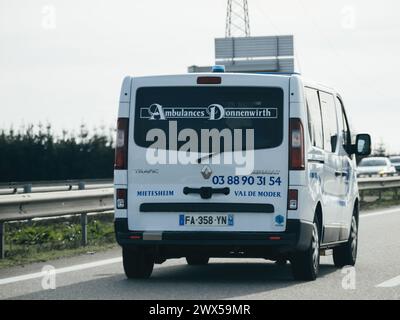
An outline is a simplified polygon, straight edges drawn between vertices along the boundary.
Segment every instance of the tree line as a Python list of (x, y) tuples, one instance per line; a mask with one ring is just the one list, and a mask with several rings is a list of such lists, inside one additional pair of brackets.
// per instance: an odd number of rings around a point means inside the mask
[(53, 132), (51, 125), (40, 125), (29, 125), (16, 131), (12, 128), (7, 130), (0, 130), (0, 182), (42, 181), (47, 180), (90, 179), (107, 179), (113, 177), (114, 148), (114, 129), (107, 130), (103, 127), (99, 129), (94, 129), (91, 134), (85, 125), (81, 125), (78, 133), (63, 131), (60, 137)]

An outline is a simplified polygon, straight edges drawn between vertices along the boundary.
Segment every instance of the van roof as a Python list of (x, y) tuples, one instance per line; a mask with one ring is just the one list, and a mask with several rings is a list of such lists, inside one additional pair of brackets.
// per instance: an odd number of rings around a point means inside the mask
[(236, 73), (228, 72), (218, 73), (208, 72), (206, 73), (194, 73), (172, 74), (160, 75), (142, 76), (134, 77), (136, 78), (145, 79), (158, 78), (179, 77), (196, 77), (200, 76), (204, 77), (211, 76), (215, 77), (220, 76), (233, 76), (242, 77), (240, 76), (247, 77), (252, 76), (256, 77), (263, 76), (279, 77), (284, 78), (289, 78), (293, 77), (300, 78), (305, 87), (306, 86), (313, 87), (313, 88), (330, 92), (336, 92), (332, 87), (324, 85), (320, 83), (306, 79), (299, 73), (295, 72), (268, 72), (246, 73)]
[(147, 80), (155, 79), (160, 79), (164, 80), (168, 78), (178, 78), (182, 77), (183, 78), (188, 77), (186, 78), (207, 77), (238, 77), (236, 78), (245, 77), (271, 77), (284, 78), (288, 79), (292, 77), (297, 77), (302, 78), (300, 74), (296, 73), (281, 73), (273, 72), (267, 73), (269, 72), (263, 73), (229, 73), (231, 72), (217, 73), (208, 72), (206, 73), (195, 73), (173, 74), (158, 75), (142, 76), (135, 76), (132, 78)]

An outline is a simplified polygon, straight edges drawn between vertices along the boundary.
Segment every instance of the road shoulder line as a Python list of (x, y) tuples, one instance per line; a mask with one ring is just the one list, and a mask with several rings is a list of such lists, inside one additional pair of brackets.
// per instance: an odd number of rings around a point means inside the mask
[[(55, 269), (55, 274), (61, 274), (70, 272), (83, 270), (116, 263), (123, 262), (121, 257), (114, 258), (108, 259), (87, 263), (75, 265), (72, 266)], [(43, 277), (43, 276), (48, 273), (44, 272), (38, 272), (34, 273), (23, 275), (0, 279), (0, 285), (4, 285), (17, 282), (35, 279)]]

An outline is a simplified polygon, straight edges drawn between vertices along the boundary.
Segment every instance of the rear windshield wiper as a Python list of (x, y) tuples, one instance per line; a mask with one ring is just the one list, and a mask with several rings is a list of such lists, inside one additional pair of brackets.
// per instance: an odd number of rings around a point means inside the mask
[[(225, 151), (220, 151), (218, 152), (210, 153), (197, 159), (197, 163), (201, 164), (204, 160), (210, 159), (217, 155), (220, 155), (225, 153)], [(247, 152), (246, 148), (241, 151)]]
[(201, 157), (197, 159), (197, 163), (201, 164), (204, 160), (210, 159), (216, 155), (224, 153), (225, 152), (217, 152), (213, 153), (210, 153), (207, 155)]

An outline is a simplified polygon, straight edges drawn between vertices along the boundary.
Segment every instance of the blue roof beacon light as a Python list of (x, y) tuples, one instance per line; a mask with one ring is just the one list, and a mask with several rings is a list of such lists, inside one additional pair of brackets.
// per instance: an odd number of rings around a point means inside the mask
[(212, 72), (215, 73), (224, 73), (225, 71), (225, 66), (223, 65), (216, 65), (212, 67)]

